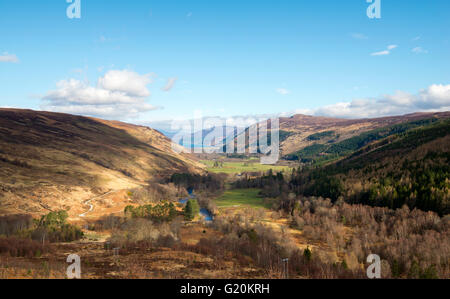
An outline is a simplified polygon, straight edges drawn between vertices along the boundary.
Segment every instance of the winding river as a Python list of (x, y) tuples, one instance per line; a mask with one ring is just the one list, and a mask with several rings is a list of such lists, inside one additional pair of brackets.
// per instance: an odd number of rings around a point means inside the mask
[[(200, 214), (204, 219), (204, 220), (208, 222), (212, 222), (214, 218), (214, 217), (211, 212), (204, 208), (201, 208), (200, 210)], [(179, 203), (184, 204), (186, 204), (188, 200), (193, 199), (197, 200), (196, 199), (195, 195), (194, 195), (192, 190), (189, 190), (189, 197), (187, 198), (181, 199), (180, 198)]]

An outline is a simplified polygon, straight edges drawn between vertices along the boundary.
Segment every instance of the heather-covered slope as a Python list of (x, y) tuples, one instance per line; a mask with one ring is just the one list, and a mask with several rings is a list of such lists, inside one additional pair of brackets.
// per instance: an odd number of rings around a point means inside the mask
[(188, 157), (172, 152), (170, 140), (158, 132), (149, 128), (122, 123), (65, 114), (12, 109), (0, 109), (0, 213), (18, 213), (25, 212), (38, 213), (47, 210), (76, 208), (78, 211), (83, 209), (83, 200), (113, 190), (120, 190), (138, 186), (153, 178), (171, 175), (176, 172), (199, 171), (199, 165)]

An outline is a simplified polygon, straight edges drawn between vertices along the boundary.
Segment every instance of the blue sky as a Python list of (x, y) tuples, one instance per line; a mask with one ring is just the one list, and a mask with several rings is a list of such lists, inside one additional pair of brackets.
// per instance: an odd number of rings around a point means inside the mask
[(369, 19), (366, 14), (368, 3), (364, 0), (336, 0), (308, 1), (304, 0), (190, 1), (149, 1), (81, 0), (82, 19), (69, 19), (66, 15), (66, 0), (0, 1), (0, 106), (52, 110), (140, 122), (193, 117), (195, 110), (202, 110), (204, 115), (234, 116), (294, 112), (345, 117), (362, 117), (406, 113), (418, 110), (449, 110), (450, 104), (450, 2), (445, 0), (418, 1), (414, 0), (381, 0), (382, 19)]

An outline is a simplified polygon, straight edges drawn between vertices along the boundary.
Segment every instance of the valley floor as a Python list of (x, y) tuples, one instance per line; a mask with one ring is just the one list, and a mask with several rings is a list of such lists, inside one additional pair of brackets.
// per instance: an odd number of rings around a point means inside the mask
[(50, 253), (36, 258), (0, 257), (0, 279), (34, 279), (38, 278), (65, 279), (67, 266), (66, 259), (69, 254), (79, 254), (81, 262), (82, 279), (128, 279), (132, 278), (139, 279), (216, 279), (249, 278), (279, 278), (279, 273), (269, 273), (263, 269), (252, 266), (243, 267), (234, 259), (230, 257), (224, 259), (195, 252), (191, 246), (196, 245), (201, 238), (211, 238), (219, 233), (201, 224), (190, 225), (182, 228), (181, 235), (185, 241), (173, 248), (152, 248), (148, 249), (136, 248), (121, 249), (117, 255), (113, 250), (106, 250), (104, 241), (110, 236), (106, 233), (100, 234), (88, 233), (85, 239), (78, 242), (55, 244), (51, 245)]

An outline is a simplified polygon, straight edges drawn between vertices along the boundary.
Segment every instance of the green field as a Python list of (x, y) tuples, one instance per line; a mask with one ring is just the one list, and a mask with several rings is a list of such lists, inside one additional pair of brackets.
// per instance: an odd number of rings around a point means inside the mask
[(285, 171), (286, 172), (290, 172), (290, 167), (286, 166), (266, 165), (260, 164), (258, 160), (249, 160), (248, 162), (242, 161), (244, 162), (223, 162), (223, 167), (214, 167), (214, 161), (207, 160), (203, 160), (202, 163), (206, 165), (209, 172), (215, 173), (238, 174), (244, 172), (266, 172), (271, 169), (275, 172)]
[(255, 208), (269, 208), (272, 206), (263, 200), (265, 199), (259, 196), (260, 189), (234, 189), (226, 191), (223, 195), (216, 199), (216, 203), (218, 208), (226, 208), (242, 206), (250, 207)]

